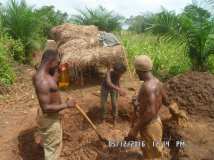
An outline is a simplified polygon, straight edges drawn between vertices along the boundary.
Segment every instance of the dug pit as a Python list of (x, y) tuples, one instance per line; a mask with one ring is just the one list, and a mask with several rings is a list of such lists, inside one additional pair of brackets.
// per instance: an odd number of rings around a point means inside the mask
[[(164, 126), (164, 135), (163, 140), (170, 140), (170, 148), (166, 148), (164, 160), (212, 160), (214, 152), (213, 146), (214, 144), (214, 128), (212, 116), (213, 110), (213, 89), (214, 79), (212, 75), (205, 73), (191, 72), (171, 79), (165, 83), (168, 93), (169, 101), (173, 100), (178, 103), (178, 106), (186, 112), (188, 117), (188, 125), (180, 125), (177, 119), (173, 118), (167, 107), (162, 107), (160, 114), (162, 118)], [(75, 109), (64, 111), (63, 116), (63, 141), (64, 145), (61, 156), (61, 160), (131, 160), (138, 160), (143, 158), (140, 148), (110, 148), (101, 142), (94, 131), (80, 113)], [(129, 102), (129, 99), (124, 98), (120, 98), (119, 103), (119, 112), (120, 117), (116, 126), (113, 126), (112, 121), (110, 102), (108, 105), (109, 115), (105, 123), (102, 122), (100, 116), (100, 104), (99, 95), (93, 93), (99, 89), (98, 87), (84, 89), (82, 94), (78, 91), (70, 91), (66, 94), (71, 95), (79, 100), (79, 104), (95, 124), (102, 135), (110, 140), (121, 140), (128, 134), (130, 127), (130, 119), (129, 115), (132, 110), (132, 107)], [(33, 129), (22, 133), (19, 137), (19, 152), (24, 160), (42, 160), (43, 153), (41, 148), (38, 148), (33, 142)], [(184, 148), (176, 148), (174, 144), (176, 140), (183, 140), (186, 144)], [(138, 89), (140, 84), (139, 83), (133, 88)], [(133, 84), (129, 84), (129, 86), (123, 85), (127, 88)], [(131, 91), (129, 94), (132, 95)]]

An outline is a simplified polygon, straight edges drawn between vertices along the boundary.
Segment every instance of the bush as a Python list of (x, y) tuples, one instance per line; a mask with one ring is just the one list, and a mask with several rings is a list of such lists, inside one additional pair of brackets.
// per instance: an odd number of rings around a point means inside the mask
[(147, 28), (151, 26), (150, 25), (153, 20), (155, 16), (155, 14), (148, 13), (148, 14), (133, 16), (132, 16), (126, 20), (126, 22), (129, 26), (128, 30), (133, 32), (140, 33), (146, 32)]
[(151, 25), (152, 31), (166, 40), (169, 41), (176, 39), (178, 44), (185, 45), (186, 50), (185, 51), (187, 55), (190, 59), (192, 64), (192, 69), (199, 71), (206, 71), (208, 68), (208, 60), (210, 55), (214, 54), (214, 36), (213, 38), (214, 30), (214, 22), (211, 18), (211, 14), (206, 10), (199, 6), (193, 5), (189, 5), (184, 8), (184, 13), (177, 15), (173, 12), (167, 11), (165, 10), (158, 14)]
[(208, 68), (209, 72), (213, 73), (214, 75), (214, 55), (211, 55), (208, 60)]
[(1, 65), (0, 70), (0, 84), (6, 85), (10, 85), (14, 82), (15, 78), (15, 75), (11, 65), (10, 64), (9, 58), (7, 54), (6, 50), (3, 44), (2, 43), (1, 41), (0, 43), (0, 67)]
[(134, 57), (138, 55), (143, 54), (147, 55), (151, 57), (153, 61), (153, 71), (155, 75), (159, 77), (164, 79), (184, 72), (190, 69), (191, 68), (191, 64), (189, 59), (185, 54), (185, 50), (184, 46), (178, 46), (176, 41), (166, 42), (162, 41), (158, 41), (156, 36), (149, 34), (136, 34), (129, 32), (125, 32), (118, 35), (126, 49), (128, 56), (127, 55), (129, 62), (130, 68), (134, 69), (132, 64), (133, 64)]
[(62, 24), (66, 22), (68, 22), (68, 14), (66, 12), (62, 12), (59, 10), (55, 11), (55, 10), (54, 6), (44, 6), (40, 8), (35, 10), (35, 13), (40, 20), (39, 21), (41, 29), (41, 32), (42, 36), (47, 37), (49, 38), (50, 36), (49, 31), (55, 26)]
[(1, 42), (4, 44), (6, 51), (9, 55), (11, 57), (16, 61), (20, 63), (23, 63), (24, 61), (25, 55), (24, 46), (21, 41), (22, 40), (15, 40), (8, 36), (4, 36), (1, 38)]
[[(33, 51), (40, 48), (41, 46), (40, 28), (39, 20), (34, 11), (32, 7), (28, 6), (24, 0), (20, 2), (19, 2), (15, 0), (10, 0), (6, 6), (4, 7), (1, 15), (3, 28), (6, 28), (7, 33), (14, 39), (18, 41), (16, 42), (19, 43), (19, 41), (24, 45), (24, 49), (25, 53), (24, 58), (25, 62), (30, 62), (31, 58), (32, 51)], [(15, 58), (19, 58), (15, 56)]]

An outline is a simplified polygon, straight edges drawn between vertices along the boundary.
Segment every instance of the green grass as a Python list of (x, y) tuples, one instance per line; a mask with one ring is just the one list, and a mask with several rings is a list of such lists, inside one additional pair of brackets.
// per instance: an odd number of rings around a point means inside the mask
[(165, 42), (160, 40), (158, 41), (156, 36), (154, 36), (150, 34), (137, 34), (129, 32), (122, 32), (118, 34), (118, 35), (122, 42), (127, 52), (127, 55), (129, 62), (130, 67), (133, 71), (133, 61), (135, 56), (143, 54), (150, 56), (152, 58), (154, 65), (153, 70), (154, 74), (160, 78), (165, 79), (170, 77), (184, 72), (190, 70), (191, 66), (190, 60), (189, 59), (187, 55), (185, 55), (185, 50), (184, 46), (180, 46), (175, 42), (177, 41)]

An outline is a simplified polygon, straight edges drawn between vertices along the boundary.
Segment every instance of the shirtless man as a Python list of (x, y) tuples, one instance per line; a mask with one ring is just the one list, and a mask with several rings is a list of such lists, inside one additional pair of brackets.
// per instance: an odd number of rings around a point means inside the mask
[(136, 57), (134, 64), (135, 66), (136, 72), (138, 75), (140, 80), (143, 80), (144, 82), (141, 87), (135, 102), (132, 104), (135, 104), (135, 109), (137, 117), (136, 122), (131, 126), (133, 126), (130, 131), (127, 137), (125, 137), (125, 140), (135, 140), (138, 134), (139, 131), (142, 139), (145, 143), (145, 147), (142, 147), (143, 154), (146, 159), (151, 159), (160, 158), (161, 160), (162, 154), (162, 147), (161, 143), (160, 145), (153, 146), (153, 142), (157, 142), (157, 143), (162, 141), (162, 123), (158, 115), (159, 110), (162, 105), (162, 102), (165, 101), (165, 95), (161, 82), (156, 78), (152, 75), (152, 62), (150, 58), (144, 55), (143, 55)]
[(45, 51), (42, 57), (41, 63), (36, 73), (33, 77), (33, 82), (38, 99), (40, 106), (38, 113), (38, 117), (39, 131), (43, 139), (43, 143), (45, 156), (45, 160), (58, 160), (61, 151), (62, 141), (62, 128), (59, 113), (62, 109), (70, 108), (75, 106), (75, 100), (71, 99), (64, 103), (62, 103), (59, 91), (57, 85), (58, 75), (58, 71), (59, 59), (58, 54), (56, 50), (50, 50), (50, 49)]

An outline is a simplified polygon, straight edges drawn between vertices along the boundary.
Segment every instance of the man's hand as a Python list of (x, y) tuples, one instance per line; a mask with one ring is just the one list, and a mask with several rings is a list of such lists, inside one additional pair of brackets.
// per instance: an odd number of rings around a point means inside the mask
[(69, 109), (70, 108), (77, 106), (76, 105), (76, 100), (74, 99), (68, 99), (66, 102), (66, 103)]
[(125, 97), (127, 94), (125, 90), (121, 89), (118, 90), (120, 96), (121, 96)]

